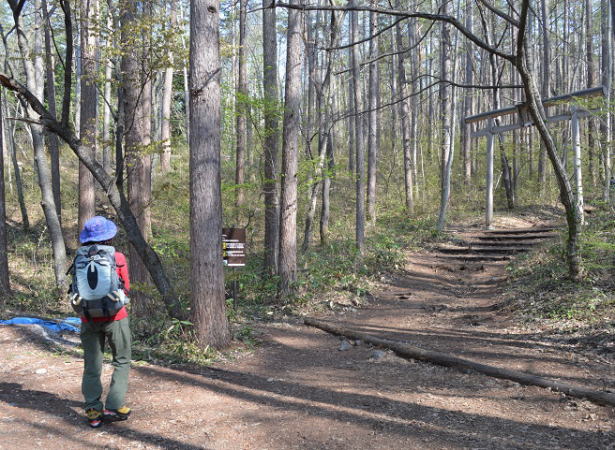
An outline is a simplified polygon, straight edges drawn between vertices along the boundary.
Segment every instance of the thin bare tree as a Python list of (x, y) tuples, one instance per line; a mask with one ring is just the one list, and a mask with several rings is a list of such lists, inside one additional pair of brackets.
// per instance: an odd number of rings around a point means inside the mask
[[(4, 118), (2, 112), (2, 108), (0, 107), (0, 307), (3, 306), (6, 299), (11, 293), (9, 278), (9, 274), (7, 236), (5, 187), (4, 168), (4, 161), (6, 153), (4, 134)], [(3, 89), (0, 87), (0, 105), (2, 104), (2, 99)]]
[[(301, 83), (302, 57), (302, 17), (299, 11), (292, 9), (288, 13), (287, 45), (284, 111), (282, 155), (280, 222), (279, 269), (280, 282), (279, 287), (279, 296), (284, 298), (291, 294), (294, 289), (293, 284), (296, 279), (297, 265), (297, 197), (298, 153), (301, 98)], [(300, 6), (299, 0), (292, 0), (291, 5)]]
[(280, 141), (278, 114), (279, 107), (278, 88), (276, 17), (276, 9), (268, 7), (272, 0), (263, 0), (263, 81), (264, 103), (264, 118), (265, 134), (263, 154), (264, 164), (264, 179), (263, 186), (265, 209), (264, 249), (265, 253), (264, 264), (265, 272), (271, 275), (277, 273), (278, 261), (279, 231), (279, 199), (277, 178)]

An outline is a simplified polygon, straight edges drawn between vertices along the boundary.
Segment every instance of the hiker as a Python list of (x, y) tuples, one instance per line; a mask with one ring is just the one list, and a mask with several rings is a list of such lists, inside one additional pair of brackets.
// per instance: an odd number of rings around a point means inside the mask
[[(95, 216), (87, 221), (79, 235), (81, 246), (77, 251), (75, 259), (71, 268), (73, 279), (70, 291), (72, 307), (81, 315), (81, 340), (84, 353), (84, 369), (82, 381), (82, 392), (84, 396), (86, 416), (91, 427), (98, 428), (105, 422), (110, 422), (126, 420), (131, 411), (124, 403), (128, 385), (128, 379), (131, 357), (131, 335), (127, 310), (128, 298), (126, 294), (130, 288), (130, 283), (125, 255), (115, 250), (110, 242), (117, 232), (117, 228), (113, 221), (100, 216)], [(105, 405), (100, 401), (103, 390), (101, 379), (105, 341), (109, 343), (112, 353), (112, 364), (114, 369)]]

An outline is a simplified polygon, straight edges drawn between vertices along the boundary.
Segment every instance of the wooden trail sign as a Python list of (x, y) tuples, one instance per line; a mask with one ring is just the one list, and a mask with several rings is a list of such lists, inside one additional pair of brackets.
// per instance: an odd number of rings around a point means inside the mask
[(245, 260), (246, 228), (222, 228), (222, 243), (223, 261), (224, 265), (231, 267), (241, 267), (245, 266)]

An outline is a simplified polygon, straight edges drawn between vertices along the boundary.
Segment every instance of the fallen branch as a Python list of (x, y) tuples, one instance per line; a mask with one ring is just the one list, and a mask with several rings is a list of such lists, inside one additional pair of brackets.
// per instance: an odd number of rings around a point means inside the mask
[(309, 326), (315, 327), (330, 333), (352, 339), (358, 339), (362, 341), (389, 349), (402, 358), (419, 360), (457, 369), (469, 369), (492, 377), (514, 381), (521, 384), (538, 386), (551, 389), (552, 391), (561, 392), (573, 397), (584, 398), (601, 405), (615, 406), (615, 394), (584, 388), (518, 371), (505, 369), (479, 363), (447, 354), (423, 349), (400, 342), (380, 338), (364, 333), (348, 329), (331, 323), (305, 317), (304, 323)]

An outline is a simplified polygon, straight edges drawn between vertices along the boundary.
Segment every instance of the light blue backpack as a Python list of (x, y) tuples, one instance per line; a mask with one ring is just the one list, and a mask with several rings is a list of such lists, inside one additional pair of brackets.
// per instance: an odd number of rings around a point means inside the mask
[(123, 287), (116, 270), (115, 255), (115, 249), (111, 246), (95, 244), (81, 247), (77, 250), (75, 259), (72, 268), (73, 282), (71, 288), (71, 304), (76, 311), (85, 315), (88, 319), (92, 318), (113, 316), (128, 302), (128, 298), (124, 295)]

